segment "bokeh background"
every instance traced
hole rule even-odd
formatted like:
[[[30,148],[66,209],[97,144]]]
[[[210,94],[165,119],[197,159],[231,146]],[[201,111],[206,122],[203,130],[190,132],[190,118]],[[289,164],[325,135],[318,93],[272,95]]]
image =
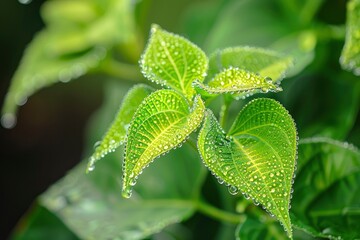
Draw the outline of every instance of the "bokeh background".
[[[1,172],[0,176],[1,192],[1,207],[0,239],[6,239],[16,223],[29,208],[36,197],[62,176],[78,162],[81,158],[85,125],[87,120],[91,114],[101,103],[101,88],[96,87],[97,82],[87,78],[85,82],[80,80],[65,84],[58,84],[40,91],[32,97],[18,112],[18,122],[15,128],[8,130],[0,127],[0,150]],[[1,0],[0,5],[0,52],[1,56],[0,71],[0,106],[3,102],[5,94],[9,86],[11,78],[18,65],[23,52],[26,46],[31,40],[34,34],[44,26],[40,16],[39,9],[44,0],[34,0],[28,4],[22,4],[15,0]],[[85,84],[90,86],[86,92],[78,90]]]
[[[87,121],[91,115],[102,104],[103,90],[101,77],[88,77],[65,84],[56,84],[41,90],[29,98],[28,102],[19,109],[17,125],[11,130],[0,127],[1,195],[0,239],[6,239],[16,224],[31,206],[37,196],[46,190],[50,185],[63,176],[85,156],[82,156],[85,130]],[[0,0],[0,53],[1,57],[0,70],[0,106],[2,106],[5,94],[9,87],[11,78],[17,67],[27,44],[31,41],[35,33],[42,29],[44,24],[40,16],[40,8],[44,0]],[[179,26],[178,21],[190,0],[173,2],[164,0],[156,0],[151,7],[148,17],[150,22],[160,22],[164,28],[175,32]],[[203,0],[198,0],[195,2],[206,2]],[[82,91],[85,86],[87,91]]]
[[[97,108],[101,105],[103,97],[103,84],[101,76],[93,76],[76,80],[66,84],[56,84],[42,90],[30,97],[28,102],[19,109],[17,126],[9,130],[0,127],[1,192],[0,197],[1,216],[0,229],[0,239],[6,239],[16,224],[31,206],[36,197],[43,192],[86,156],[82,155],[87,121]],[[341,70],[338,61],[344,41],[323,41],[316,49],[316,55],[315,64],[310,65],[302,75],[288,81],[284,81],[283,87],[288,96],[283,93],[277,95],[296,120],[301,136],[312,136],[317,134],[334,135],[336,139],[349,141],[360,147],[360,118],[358,110],[360,103],[359,93],[352,90],[360,89],[359,79],[348,73]],[[23,4],[15,0],[0,0],[0,105],[1,107],[12,76],[18,65],[26,45],[30,42],[35,33],[43,27],[39,9],[44,0],[33,0],[27,4]],[[200,25],[185,30],[180,23],[188,3],[193,2],[203,3],[208,2],[216,2],[216,0],[187,0],[181,1],[153,0],[146,20],[147,30],[151,22],[160,23],[164,29],[183,34],[196,42],[201,42],[201,38],[206,28]],[[329,24],[342,24],[345,19],[345,0],[326,1],[316,17]],[[348,134],[336,135],[336,129],[343,128],[344,114],[348,108],[350,125]],[[329,72],[319,72],[324,66],[328,67]],[[196,10],[208,11],[202,6]]]

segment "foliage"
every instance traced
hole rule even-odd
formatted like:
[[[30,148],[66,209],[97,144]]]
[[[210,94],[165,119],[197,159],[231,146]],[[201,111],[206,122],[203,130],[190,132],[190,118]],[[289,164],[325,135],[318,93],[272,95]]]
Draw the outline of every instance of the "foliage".
[[[201,48],[183,36],[166,31],[156,24],[151,25],[149,39],[145,48],[142,43],[149,24],[145,19],[149,6],[146,1],[114,0],[85,0],[67,1],[53,0],[45,3],[41,13],[47,26],[30,44],[14,77],[3,107],[2,125],[11,129],[16,121],[16,106],[24,103],[29,96],[44,87],[94,73],[110,75],[117,80],[105,84],[105,103],[89,124],[88,145],[85,155],[91,157],[81,162],[62,179],[39,197],[37,206],[25,223],[25,227],[14,233],[13,239],[48,238],[54,234],[65,239],[155,239],[162,234],[169,239],[189,239],[183,231],[173,231],[172,226],[198,231],[190,222],[199,219],[198,211],[223,223],[228,222],[234,226],[216,225],[216,239],[228,238],[228,231],[237,239],[309,239],[318,238],[359,239],[359,210],[360,152],[356,147],[343,141],[349,139],[360,145],[357,117],[360,104],[359,61],[359,0],[351,0],[347,5],[346,25],[333,26],[322,15],[324,11],[336,10],[336,4],[320,1],[264,1],[257,0],[200,2],[188,5],[189,9],[183,20],[184,35],[198,44]],[[220,184],[225,184],[230,194],[223,192],[224,188],[212,182],[204,164]],[[125,79],[142,83],[128,89]],[[172,14],[154,10],[158,11],[172,19]],[[343,89],[347,91],[346,98],[339,91]],[[155,9],[162,9],[155,0]],[[218,192],[219,198],[209,194]],[[134,62],[139,59],[140,69]],[[201,13],[202,8],[210,10]],[[91,147],[96,141],[95,150]]]

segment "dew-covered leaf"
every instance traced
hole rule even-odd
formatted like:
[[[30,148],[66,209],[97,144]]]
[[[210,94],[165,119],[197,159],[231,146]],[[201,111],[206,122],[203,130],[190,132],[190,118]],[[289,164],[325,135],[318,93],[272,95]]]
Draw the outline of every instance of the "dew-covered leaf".
[[[247,97],[253,94],[261,92],[265,93],[271,91],[279,91],[282,89],[276,84],[274,84],[270,78],[264,77],[249,71],[243,69],[235,68],[230,67],[222,71],[206,84],[196,81],[193,84],[196,91],[204,96],[210,97],[212,96],[216,96],[220,94],[231,94],[237,98],[243,97]]]
[[[294,216],[294,225],[316,236],[321,237],[344,239],[356,239],[360,238],[360,208],[360,151],[350,144],[336,141],[326,138],[311,138],[301,140],[299,146],[298,170],[294,188],[291,211]]]
[[[284,107],[276,101],[269,99],[257,99],[252,101],[241,111],[227,135],[226,135],[210,110],[206,112],[206,119],[199,135],[198,142],[199,151],[207,167],[216,175],[219,180],[231,186],[230,189],[233,194],[237,189],[261,205],[278,219],[290,236],[292,231],[289,214],[290,198],[292,181],[295,164],[297,137],[296,129],[293,120]]]
[[[208,61],[206,56],[202,50],[188,40],[180,36],[164,31],[157,25],[153,25],[151,29],[151,35],[146,49],[141,59],[140,64],[144,76],[150,80],[159,84],[168,86],[183,93],[190,99],[195,93],[191,84],[195,80],[203,81],[207,71],[208,65]]]
[[[160,90],[155,92],[146,98],[135,113],[133,120],[130,125],[127,137],[125,159],[124,159],[123,182],[123,197],[131,197],[131,190],[141,172],[152,161],[159,156],[180,145],[184,142],[191,132],[195,130],[202,121],[205,107],[200,97],[196,96],[191,110],[187,100],[179,93],[173,90]]]
[[[66,176],[51,187],[40,197],[39,203],[60,219],[66,226],[71,231],[80,239],[94,239],[98,240],[121,239],[144,239],[172,224],[181,222],[193,214],[196,208],[195,202],[203,182],[206,171],[197,153],[186,143],[182,148],[172,151],[149,166],[136,185],[131,199],[121,199],[121,183],[123,147],[121,146],[114,152],[107,154],[102,164],[98,165],[92,174],[84,174],[85,161],[69,172]],[[91,119],[90,130],[88,134],[87,149],[92,150],[93,142],[101,137],[106,130],[111,119],[118,109],[118,103],[125,94],[125,90],[130,87],[123,82],[116,81],[107,86],[105,94],[105,102],[96,116]],[[48,224],[34,226],[34,231],[49,232]],[[61,234],[50,235],[52,240]],[[183,176],[187,177],[179,181]]]
[[[256,73],[265,78],[270,78],[273,82],[277,82],[281,81],[284,77],[287,70],[292,67],[293,63],[291,57],[283,55],[279,53],[274,51],[261,48],[247,47],[236,47],[232,48],[227,48],[223,50],[219,50],[212,54],[210,58],[209,65],[209,78],[211,78],[219,72],[226,68],[235,67],[243,69],[253,73]]]
[[[341,55],[340,62],[343,68],[355,72],[353,73],[360,76],[360,0],[350,0],[347,5],[347,10],[346,33],[345,44]]]
[[[125,142],[127,131],[133,116],[136,110],[144,99],[146,97],[154,90],[150,87],[143,84],[139,84],[132,87],[124,98],[119,110],[114,119],[114,120],[99,144],[92,155],[89,160],[88,170],[91,171],[94,167],[95,162],[104,157],[108,153],[113,151]]]
[[[261,221],[264,219],[259,219],[252,217],[249,216],[243,223],[239,225],[237,229],[235,234],[236,240],[260,240],[258,239],[267,240],[284,240],[288,239],[281,228],[281,227],[278,223],[274,222],[269,222]]]

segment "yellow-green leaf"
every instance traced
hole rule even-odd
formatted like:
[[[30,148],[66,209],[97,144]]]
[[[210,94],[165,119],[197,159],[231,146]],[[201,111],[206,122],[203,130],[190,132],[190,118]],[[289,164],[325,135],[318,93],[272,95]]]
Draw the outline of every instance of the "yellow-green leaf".
[[[166,153],[170,150],[179,146],[186,140],[190,133],[196,129],[202,121],[205,107],[200,97],[196,95],[192,109],[186,99],[180,94],[173,90],[160,90],[153,93],[145,99],[136,112],[132,121],[128,132],[123,170],[123,197],[131,197],[132,188],[136,183],[138,177],[146,166],[159,156]]]
[[[343,68],[353,72],[357,75],[360,75],[360,0],[350,0],[347,5],[347,10],[346,35],[345,44],[341,55],[340,62]]]
[[[211,80],[206,84],[204,84],[196,80],[193,85],[197,92],[208,97],[226,93],[230,94],[234,94],[238,98],[242,97],[244,98],[249,96],[255,93],[263,92],[264,93],[271,91],[279,91],[282,89],[276,84],[274,84],[270,78],[263,77],[258,74],[242,69],[229,67],[218,74]]]
[[[129,126],[134,114],[136,110],[144,99],[146,97],[154,90],[150,87],[143,84],[139,84],[130,89],[125,97],[113,122],[108,130],[99,144],[96,148],[95,151],[89,160],[88,170],[90,171],[94,169],[95,162],[102,158],[107,154],[113,151],[125,142],[126,138],[127,130]]]
[[[202,50],[186,39],[180,36],[164,31],[157,25],[153,25],[151,31],[151,36],[146,49],[141,59],[140,64],[144,76],[150,80],[156,83],[167,86],[180,92],[186,95],[188,99],[191,99],[195,92],[191,84],[195,80],[203,81],[207,71],[208,65],[208,61],[206,56]]]
[[[257,99],[252,101],[241,111],[230,130],[228,134],[225,133],[215,118],[211,111],[207,110],[205,121],[199,135],[198,142],[199,151],[207,167],[216,175],[220,182],[225,182],[229,187],[229,191],[234,194],[238,191],[251,198],[257,203],[262,205],[269,213],[275,216],[283,225],[289,236],[292,236],[292,231],[289,212],[292,182],[295,165],[297,140],[297,135],[295,126],[291,117],[285,108],[277,102],[271,99]]]
[[[209,76],[210,78],[225,68],[232,67],[237,67],[246,70],[250,72],[256,73],[265,78],[266,77],[271,78],[273,82],[277,82],[281,81],[284,77],[287,70],[293,65],[291,57],[285,56],[277,52],[270,50],[261,48],[247,47],[235,47],[233,48],[227,48],[223,50],[215,52],[210,58],[209,65]]]

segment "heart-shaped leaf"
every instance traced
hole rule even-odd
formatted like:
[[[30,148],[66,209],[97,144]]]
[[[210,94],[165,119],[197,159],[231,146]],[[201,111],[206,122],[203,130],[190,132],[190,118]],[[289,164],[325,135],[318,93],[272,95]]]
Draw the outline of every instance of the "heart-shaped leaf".
[[[353,0],[348,2],[347,9],[346,35],[345,44],[341,55],[340,62],[343,68],[352,71],[357,75],[360,75],[360,33],[359,35],[360,29],[360,0]]]
[[[228,135],[226,135],[210,110],[206,111],[206,119],[199,135],[198,142],[199,151],[207,167],[216,175],[219,180],[231,186],[230,189],[233,193],[238,189],[245,195],[251,198],[257,203],[259,203],[282,223],[289,236],[292,234],[289,212],[291,189],[292,181],[295,165],[296,149],[297,137],[295,125],[291,117],[287,111],[282,105],[275,101],[270,99],[255,99],[243,108],[230,130]]]
[[[199,125],[203,118],[205,107],[200,97],[196,96],[191,110],[187,100],[180,94],[173,90],[159,90],[147,97],[140,106],[136,112],[128,132],[127,139],[123,173],[123,197],[131,197],[132,186],[135,185],[138,176],[147,165],[157,157],[182,144],[186,139]]]
[[[95,152],[92,155],[89,160],[88,171],[93,171],[95,162],[102,158],[107,154],[114,151],[114,150],[125,142],[128,127],[137,108],[145,98],[151,93],[153,89],[146,85],[142,84],[138,84],[131,88],[125,97],[113,122],[110,127],[107,131],[102,140],[96,148]]]
[[[274,84],[270,78],[259,76],[261,75],[242,69],[229,67],[218,74],[211,80],[206,84],[204,84],[196,80],[193,85],[197,92],[205,96],[210,97],[225,93],[232,94],[237,98],[243,97],[244,98],[249,96],[255,93],[261,92],[265,93],[271,91],[279,91],[282,89],[276,84]]]
[[[209,63],[209,77],[212,78],[216,74],[221,71],[225,68],[231,67],[237,67],[246,70],[250,72],[256,73],[263,77],[271,78],[273,82],[277,82],[281,81],[284,77],[287,70],[293,65],[291,57],[285,56],[279,53],[274,51],[261,48],[247,47],[237,47],[233,48],[227,48],[223,50],[218,51],[211,55]]]
[[[203,51],[195,45],[186,39],[180,36],[164,31],[157,25],[153,25],[151,31],[151,36],[147,47],[140,61],[140,65],[144,76],[150,80],[159,84],[168,86],[185,94],[190,100],[195,92],[191,84],[196,79],[202,82],[206,75],[208,64],[207,58]]]

